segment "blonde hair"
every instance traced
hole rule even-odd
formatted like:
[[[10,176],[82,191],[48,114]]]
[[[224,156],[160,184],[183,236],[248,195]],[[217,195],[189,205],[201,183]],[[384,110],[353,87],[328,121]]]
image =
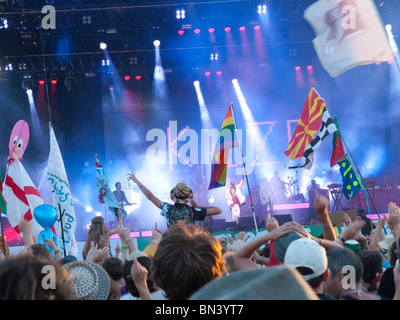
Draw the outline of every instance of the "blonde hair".
[[[91,221],[91,225],[88,232],[87,241],[87,251],[89,251],[91,247],[91,242],[93,241],[94,243],[99,249],[104,247],[105,245],[104,241],[105,231],[104,219],[101,217],[94,217]]]

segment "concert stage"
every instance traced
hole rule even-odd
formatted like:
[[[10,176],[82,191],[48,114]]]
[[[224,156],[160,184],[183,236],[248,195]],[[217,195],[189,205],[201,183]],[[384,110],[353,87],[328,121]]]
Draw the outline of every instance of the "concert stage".
[[[269,206],[255,205],[254,208],[256,222],[258,228],[265,228],[265,219],[270,212],[271,216],[276,218],[280,225],[286,222],[294,221],[302,225],[309,225],[312,217],[317,217],[307,201],[303,203],[277,204],[272,206],[272,211]],[[215,218],[212,223],[211,228],[212,231],[237,230],[243,230],[254,229],[255,223],[251,207],[249,206],[242,207],[242,213],[238,222]]]

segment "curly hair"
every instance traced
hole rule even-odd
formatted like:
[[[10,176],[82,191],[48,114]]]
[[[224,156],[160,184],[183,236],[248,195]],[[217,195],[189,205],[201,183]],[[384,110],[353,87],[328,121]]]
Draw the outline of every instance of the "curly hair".
[[[211,280],[218,278],[226,273],[225,261],[222,255],[222,249],[218,240],[206,231],[195,225],[181,222],[168,228],[160,241],[152,263],[151,271],[155,284],[165,291],[166,297],[170,300],[186,300],[196,291]]]

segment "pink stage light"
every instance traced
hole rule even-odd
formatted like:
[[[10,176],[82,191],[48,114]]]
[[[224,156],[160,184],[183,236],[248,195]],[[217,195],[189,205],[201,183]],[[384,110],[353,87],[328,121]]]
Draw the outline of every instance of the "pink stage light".
[[[239,28],[240,31],[244,31],[245,29],[245,27],[243,26]]]
[[[302,68],[300,66],[296,66],[295,69],[297,71],[298,71]]]
[[[45,83],[45,81],[43,80],[39,80],[39,84],[42,85],[46,84]]]
[[[222,71],[217,71],[216,73],[217,75],[221,75],[222,73]]]
[[[184,34],[184,30],[179,30],[178,33],[179,35],[183,35]]]
[[[210,76],[211,74],[212,73],[208,71],[206,72],[205,73],[206,76]]]
[[[208,29],[209,33],[214,33],[215,29],[214,28],[210,28]]]
[[[312,70],[314,68],[311,66],[312,65],[308,66],[307,67],[308,70]]]
[[[225,32],[228,32],[232,29],[230,27],[226,27],[224,28]]]
[[[127,81],[129,81],[131,77],[130,76],[126,76],[123,78]]]
[[[142,76],[139,75],[135,76],[136,81],[137,80],[140,80],[142,78],[140,77]]]
[[[194,32],[195,34],[199,34],[200,33],[200,29],[195,29]]]
[[[254,25],[254,30],[259,30],[260,28],[260,26],[256,25],[255,27]]]

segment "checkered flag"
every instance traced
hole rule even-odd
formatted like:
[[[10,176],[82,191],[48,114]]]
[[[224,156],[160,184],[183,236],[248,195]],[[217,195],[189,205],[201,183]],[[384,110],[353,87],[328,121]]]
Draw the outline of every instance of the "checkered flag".
[[[306,148],[303,154],[302,163],[298,165],[293,167],[289,167],[290,169],[297,168],[305,168],[310,170],[313,164],[313,152],[318,149],[322,141],[330,134],[337,131],[336,125],[334,121],[331,117],[326,107],[325,107],[323,111],[321,124],[318,135],[317,134]]]

